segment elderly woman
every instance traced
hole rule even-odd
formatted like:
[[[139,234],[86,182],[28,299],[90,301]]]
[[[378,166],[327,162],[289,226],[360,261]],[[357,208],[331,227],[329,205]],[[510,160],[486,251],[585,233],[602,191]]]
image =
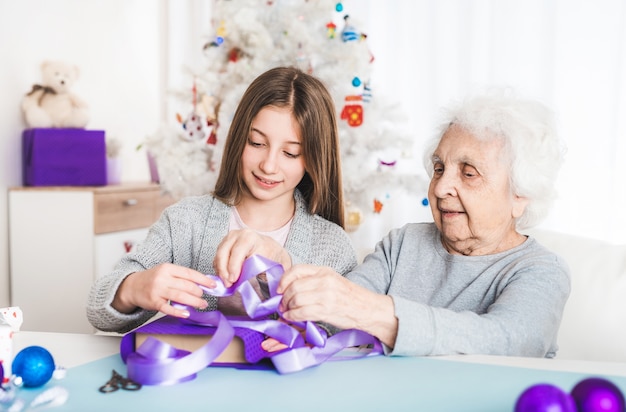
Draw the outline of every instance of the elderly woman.
[[[448,111],[442,128],[427,154],[427,169],[431,177],[428,195],[434,222],[408,224],[392,231],[376,245],[375,251],[344,277],[325,267],[295,266],[285,272],[278,290],[282,295],[283,318],[293,321],[314,320],[328,323],[342,329],[355,328],[370,333],[382,342],[388,355],[410,355],[481,354],[544,357],[554,357],[557,350],[556,338],[564,307],[570,291],[569,270],[565,262],[522,231],[538,223],[547,213],[553,197],[555,177],[562,161],[562,147],[554,132],[551,113],[541,104],[504,95],[489,95],[469,99]],[[269,339],[263,344],[267,350],[276,350],[279,344]]]

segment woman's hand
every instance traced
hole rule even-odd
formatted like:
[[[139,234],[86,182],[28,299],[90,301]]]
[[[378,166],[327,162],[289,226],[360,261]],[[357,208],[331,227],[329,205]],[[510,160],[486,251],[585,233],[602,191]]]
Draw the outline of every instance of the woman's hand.
[[[198,285],[214,289],[216,285],[212,279],[197,271],[172,264],[166,263],[147,270],[133,273],[126,277],[118,289],[112,304],[113,308],[123,313],[131,313],[138,308],[159,311],[167,315],[184,318],[189,317],[188,311],[176,308],[170,305],[171,301],[192,307],[203,309],[207,306],[206,300],[202,299],[203,291]]]
[[[229,287],[238,280],[244,261],[252,255],[256,254],[272,260],[281,264],[285,270],[291,267],[291,258],[285,249],[277,242],[269,237],[248,229],[230,231],[222,241],[218,247],[214,263],[214,268],[217,274],[224,283],[226,287]]]
[[[276,291],[283,296],[279,309],[286,320],[291,321],[319,321],[331,324],[341,329],[356,329],[364,331],[376,337],[384,343],[391,347],[395,345],[398,324],[394,310],[393,301],[390,296],[375,293],[350,281],[330,268],[310,265],[297,265],[285,272]]]

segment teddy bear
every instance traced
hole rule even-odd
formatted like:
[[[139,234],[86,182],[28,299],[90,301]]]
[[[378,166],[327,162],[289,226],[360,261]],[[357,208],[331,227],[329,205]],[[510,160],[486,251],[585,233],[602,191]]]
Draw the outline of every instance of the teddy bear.
[[[78,66],[61,61],[45,61],[41,64],[42,84],[35,84],[30,92],[25,95],[21,105],[25,121],[29,128],[85,128],[89,120],[89,112],[87,103],[71,92],[72,88],[79,76]]]

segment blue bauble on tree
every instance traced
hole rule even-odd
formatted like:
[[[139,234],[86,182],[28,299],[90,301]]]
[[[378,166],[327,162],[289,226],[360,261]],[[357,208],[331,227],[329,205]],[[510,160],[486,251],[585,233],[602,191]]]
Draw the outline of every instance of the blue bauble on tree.
[[[55,369],[54,359],[47,349],[39,346],[30,346],[21,350],[15,357],[12,363],[12,373],[17,376],[21,377],[24,387],[38,387],[47,383],[51,378]]]

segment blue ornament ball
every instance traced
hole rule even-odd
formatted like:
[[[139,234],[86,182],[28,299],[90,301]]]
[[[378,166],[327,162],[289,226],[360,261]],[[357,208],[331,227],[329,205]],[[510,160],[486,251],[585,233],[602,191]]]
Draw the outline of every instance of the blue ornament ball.
[[[39,346],[30,346],[21,350],[14,358],[12,364],[12,373],[17,376],[21,377],[25,387],[38,387],[47,383],[51,378],[55,369],[54,359],[47,349]]]
[[[626,402],[623,394],[617,386],[610,381],[602,378],[589,378],[581,381],[575,385],[571,392],[571,394],[575,401],[579,412],[624,412],[626,409]]]
[[[538,384],[528,387],[519,397],[515,405],[514,412],[577,412],[576,406],[574,400],[571,395],[562,390],[557,386],[549,384]]]

